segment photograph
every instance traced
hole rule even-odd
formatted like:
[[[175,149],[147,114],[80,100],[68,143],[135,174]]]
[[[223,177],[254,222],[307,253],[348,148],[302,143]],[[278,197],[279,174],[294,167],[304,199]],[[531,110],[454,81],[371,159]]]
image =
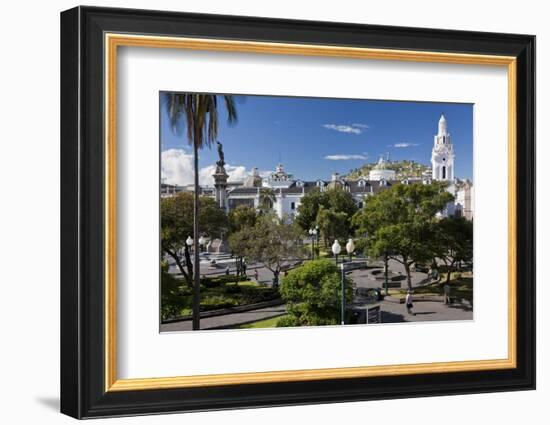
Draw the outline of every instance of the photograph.
[[[160,291],[160,332],[387,324],[474,320],[473,226],[474,218],[474,104],[466,103],[302,97],[163,91],[159,93]]]

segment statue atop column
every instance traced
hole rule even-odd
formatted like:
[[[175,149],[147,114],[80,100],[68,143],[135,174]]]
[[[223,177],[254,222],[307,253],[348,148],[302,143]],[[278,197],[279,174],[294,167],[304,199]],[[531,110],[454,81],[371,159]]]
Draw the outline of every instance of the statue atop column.
[[[223,148],[222,143],[221,144],[218,140],[217,143],[217,148],[219,159],[216,163],[218,166],[223,167],[225,164]]]
[[[216,161],[216,169],[213,175],[215,184],[215,195],[218,206],[226,211],[227,211],[228,207],[227,202],[227,183],[228,175],[225,169],[225,162],[223,148],[222,144],[217,140],[218,161]]]

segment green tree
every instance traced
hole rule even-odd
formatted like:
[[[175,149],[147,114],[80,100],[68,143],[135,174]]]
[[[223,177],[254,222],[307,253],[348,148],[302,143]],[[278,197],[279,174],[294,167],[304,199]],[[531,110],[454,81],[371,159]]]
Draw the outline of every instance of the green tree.
[[[282,280],[280,291],[282,298],[287,304],[287,310],[290,316],[289,318],[279,321],[278,326],[306,326],[329,325],[340,323],[342,294],[341,287],[341,275],[334,262],[326,259],[321,259],[306,262],[301,266],[290,271]],[[352,298],[352,288],[353,282],[347,277],[345,282],[346,294],[346,303],[348,306]]]
[[[185,305],[181,292],[178,280],[173,275],[168,272],[168,264],[164,260],[161,265],[161,319],[163,320],[177,316],[178,316],[181,310]]]
[[[303,231],[307,232],[315,226],[318,212],[320,206],[325,204],[325,198],[322,192],[317,187],[302,196],[295,221]]]
[[[218,100],[223,99],[227,113],[228,123],[234,123],[237,119],[237,112],[234,97],[229,95],[222,96],[203,94],[177,93],[165,93],[163,97],[173,133],[180,134],[181,125],[185,122],[187,141],[193,146],[194,160],[194,208],[193,215],[195,219],[193,229],[194,240],[195,264],[199,265],[199,246],[198,242],[199,234],[199,158],[198,151],[205,146],[209,147],[217,139],[218,131]],[[194,280],[193,303],[193,329],[199,329],[200,307],[200,278],[197,272]]]
[[[332,209],[333,208],[328,209],[322,206],[320,206],[316,221],[319,228],[326,247],[327,246],[336,239],[345,240],[350,233],[349,230],[349,216],[344,212],[338,212]]]
[[[462,217],[449,217],[438,221],[435,227],[436,234],[434,248],[435,256],[443,261],[447,269],[446,278],[446,282],[450,282],[451,271],[459,261],[470,262],[473,256],[473,223]]]
[[[344,228],[342,232],[344,238],[349,236],[352,222],[351,219],[357,210],[356,204],[351,194],[339,188],[332,188],[321,192],[319,188],[315,188],[306,194],[301,200],[296,219],[296,222],[303,231],[307,232],[316,225],[321,225],[317,222],[320,209],[331,210],[334,214],[344,213],[346,217],[344,224]],[[324,237],[325,246],[331,237]]]
[[[411,276],[411,266],[416,262],[426,261],[432,258],[436,239],[435,227],[437,220],[436,214],[444,209],[447,204],[453,200],[453,196],[446,190],[446,185],[441,183],[426,184],[414,184],[398,184],[367,199],[362,210],[354,216],[353,222],[357,229],[358,236],[363,237],[368,234],[368,241],[365,245],[370,255],[377,256],[386,254],[403,265],[407,278],[408,289],[412,289]]]
[[[326,199],[325,206],[337,212],[344,212],[351,220],[351,218],[357,210],[357,206],[351,194],[340,188],[332,188],[323,192],[324,196]]]
[[[276,200],[276,195],[274,190],[270,188],[260,188],[259,206],[258,209],[261,214],[269,214],[272,210],[274,204]]]
[[[237,232],[246,227],[252,227],[255,225],[257,217],[257,213],[255,209],[247,205],[240,205],[230,211],[228,215],[229,227],[230,232],[233,233]]]
[[[248,254],[252,248],[251,247],[252,242],[251,239],[254,227],[252,226],[244,226],[239,230],[230,234],[228,239],[229,247],[233,256],[236,258],[236,262],[239,264],[237,268],[237,275],[239,275],[239,270],[243,270],[243,260]]]
[[[251,229],[247,253],[247,257],[254,261],[261,262],[268,269],[273,272],[281,270],[282,263],[291,259],[298,259],[302,258],[304,254],[302,248],[298,243],[301,236],[297,227],[292,223],[287,223],[283,220],[278,218],[272,213],[259,217],[254,228]]]
[[[160,211],[161,217],[161,247],[162,251],[173,259],[181,273],[184,277],[189,287],[193,287],[193,263],[190,254],[189,248],[185,242],[186,238],[193,235],[193,205],[194,203],[193,194],[188,192],[182,192],[172,197],[162,198]],[[224,211],[220,209],[213,199],[206,197],[200,197],[199,201],[201,209],[201,212],[199,224],[204,234],[213,235],[217,234],[223,231],[227,228],[227,218]]]

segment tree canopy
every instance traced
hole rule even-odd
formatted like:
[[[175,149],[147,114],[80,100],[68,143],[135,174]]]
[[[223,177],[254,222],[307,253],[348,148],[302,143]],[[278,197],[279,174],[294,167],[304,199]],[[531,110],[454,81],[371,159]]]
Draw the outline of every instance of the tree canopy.
[[[233,209],[229,212],[228,217],[229,229],[231,233],[237,232],[244,228],[248,227],[252,227],[256,224],[257,214],[256,210],[252,207],[247,205],[240,205]]]
[[[193,269],[188,247],[184,242],[189,236],[193,237],[193,194],[188,192],[183,192],[174,196],[161,199],[161,245],[162,251],[172,257],[184,277],[191,285],[192,281]],[[199,200],[201,212],[199,217],[199,225],[202,233],[211,236],[217,236],[227,229],[227,217],[224,211],[218,207],[214,199],[201,196]],[[184,253],[184,263],[181,257],[182,249]]]
[[[245,257],[251,260],[263,263],[267,268],[273,272],[280,270],[284,261],[293,258],[297,259],[303,256],[302,248],[298,242],[301,233],[293,223],[286,223],[278,218],[272,213],[258,216],[254,226],[247,226],[229,236],[229,242],[230,247],[234,254],[240,257]]]
[[[434,256],[442,260],[447,269],[446,282],[450,282],[451,271],[459,261],[467,262],[471,262],[473,255],[473,223],[462,217],[449,217],[443,219],[438,222],[435,228],[436,235],[435,236],[437,242],[434,246]]]
[[[354,216],[353,221],[360,236],[368,235],[366,247],[370,255],[375,256],[386,254],[403,265],[407,276],[408,288],[412,289],[410,268],[413,263],[433,259],[433,248],[436,243],[436,235],[437,213],[443,210],[454,198],[446,189],[446,185],[442,183],[425,184],[415,183],[413,184],[399,184],[366,199],[363,208]]]
[[[296,218],[296,222],[302,230],[306,232],[317,225],[321,228],[321,234],[326,244],[338,234],[338,237],[347,238],[351,232],[351,218],[357,210],[357,206],[351,194],[339,188],[331,188],[321,192],[317,187],[303,197],[298,208],[298,214]]]
[[[341,274],[333,261],[326,259],[321,259],[306,262],[301,266],[290,271],[282,280],[280,291],[282,297],[287,303],[287,310],[291,317],[280,321],[278,326],[311,326],[336,324],[340,323],[341,305]],[[347,305],[352,297],[352,281],[347,277],[345,281]]]

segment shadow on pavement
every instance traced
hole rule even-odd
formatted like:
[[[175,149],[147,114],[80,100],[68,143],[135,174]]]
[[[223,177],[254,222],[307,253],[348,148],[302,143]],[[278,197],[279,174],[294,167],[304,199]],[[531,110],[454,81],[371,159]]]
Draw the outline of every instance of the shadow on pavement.
[[[451,304],[453,305],[448,305],[449,308],[458,309],[469,312],[473,311],[473,307],[468,306],[459,304]]]
[[[381,314],[381,322],[384,323],[399,323],[406,322],[406,321],[403,315],[399,314],[392,313],[387,311],[382,311]]]

